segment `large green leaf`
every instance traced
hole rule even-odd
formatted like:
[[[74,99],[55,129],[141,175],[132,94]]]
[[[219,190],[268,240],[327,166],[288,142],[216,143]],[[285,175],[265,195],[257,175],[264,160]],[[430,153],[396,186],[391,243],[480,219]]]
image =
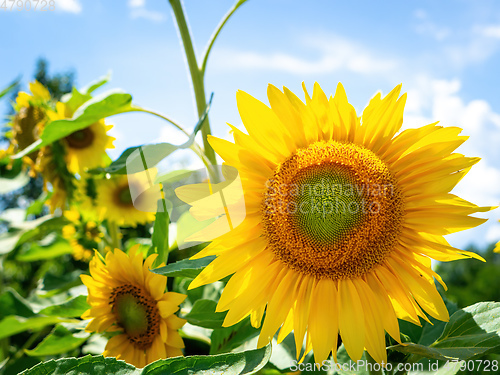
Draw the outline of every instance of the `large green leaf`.
[[[0,296],[0,319],[4,318],[11,315],[15,315],[27,318],[35,315],[31,307],[28,302],[21,297],[16,291],[8,287]]]
[[[25,251],[20,253],[16,256],[16,260],[23,262],[31,262],[40,260],[51,259],[63,255],[71,253],[73,251],[71,245],[65,240],[61,238],[56,238],[56,240],[49,244],[44,246],[34,243]]]
[[[51,316],[56,316],[69,318],[74,317],[79,317],[90,307],[87,303],[87,296],[78,296],[74,298],[60,304],[48,306],[41,310],[39,314]]]
[[[496,302],[481,302],[457,311],[450,317],[450,321],[446,325],[441,337],[429,346],[412,343],[406,343],[402,345],[396,345],[388,348],[416,356],[442,360],[467,360],[477,358],[488,353],[500,353],[500,303]]]
[[[145,145],[128,148],[122,153],[118,159],[114,161],[106,168],[99,168],[89,171],[93,173],[130,174],[140,172],[145,170],[145,163],[148,169],[154,166],[176,150],[189,148],[194,142],[196,135],[201,129],[210,109],[211,103],[213,98],[212,94],[203,114],[199,119],[187,141],[180,145],[175,145],[168,143],[162,143]]]
[[[51,333],[44,338],[37,346],[37,347],[31,350],[25,350],[26,354],[30,356],[45,356],[66,353],[79,347],[89,338],[90,334],[82,330],[74,332],[63,325],[59,324],[54,327]]]
[[[132,366],[122,361],[118,361],[114,358],[105,358],[101,356],[87,356],[79,358],[67,358],[56,360],[51,360],[37,365],[32,368],[21,373],[25,375],[50,375],[54,374],[103,375],[113,374],[118,375],[191,375],[195,374],[228,375],[248,375],[257,372],[267,363],[271,354],[271,348],[269,344],[266,348],[236,353],[225,354],[213,356],[201,356],[177,357],[158,361],[151,364],[142,369],[136,369]]]
[[[119,90],[112,90],[95,97],[87,101],[77,109],[72,118],[53,121],[46,125],[40,139],[29,146],[17,154],[12,158],[19,158],[54,142],[88,126],[104,118],[122,113],[141,110],[141,108],[132,105],[132,96]]]
[[[162,275],[169,277],[180,277],[195,278],[209,263],[215,259],[215,256],[211,256],[198,259],[194,260],[186,259],[173,263],[166,265],[166,266],[150,270],[153,272]]]
[[[165,375],[163,374],[176,375],[207,374],[220,375],[238,375],[253,374],[265,366],[269,359],[271,354],[271,346],[269,345],[264,348],[237,353],[231,353],[212,356],[201,356],[179,357],[158,361],[145,367],[141,374],[146,375]]]
[[[215,329],[223,328],[221,327],[226,315],[226,312],[216,312],[216,307],[217,303],[215,301],[204,299],[200,299],[195,302],[191,310],[187,315],[183,316],[190,324],[206,328]]]
[[[58,317],[50,316],[38,316],[27,318],[16,316],[8,316],[0,321],[0,339],[14,335],[24,331],[31,330],[36,331],[46,326],[51,325],[62,322],[70,322],[71,320],[66,319],[62,319]]]

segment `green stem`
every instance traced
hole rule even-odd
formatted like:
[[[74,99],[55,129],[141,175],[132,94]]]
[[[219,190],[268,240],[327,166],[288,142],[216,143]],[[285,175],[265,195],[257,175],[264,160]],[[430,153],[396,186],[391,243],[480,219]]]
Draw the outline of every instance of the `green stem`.
[[[184,13],[182,5],[180,0],[169,0],[174,14],[181,38],[183,44],[191,78],[192,79],[193,87],[197,109],[198,117],[201,117],[204,112],[207,103],[206,100],[204,84],[204,78],[201,70],[198,66],[190,32]],[[214,166],[216,163],[216,158],[215,153],[208,141],[208,137],[211,133],[208,117],[205,120],[201,130],[203,140],[204,152],[207,157]]]
[[[217,37],[226,23],[233,14],[241,5],[248,0],[238,0],[223,18],[212,35],[210,39],[207,47],[205,51],[203,61],[200,69],[202,76],[204,76],[209,55]]]
[[[119,228],[116,222],[110,221],[108,219],[108,231],[112,241],[112,246],[113,250],[116,248],[121,249],[121,240],[119,234]]]
[[[138,112],[142,112],[150,114],[156,116],[165,120],[189,137],[190,135],[188,132],[173,120],[169,118],[164,115],[154,111],[142,108],[139,108],[134,111]]]

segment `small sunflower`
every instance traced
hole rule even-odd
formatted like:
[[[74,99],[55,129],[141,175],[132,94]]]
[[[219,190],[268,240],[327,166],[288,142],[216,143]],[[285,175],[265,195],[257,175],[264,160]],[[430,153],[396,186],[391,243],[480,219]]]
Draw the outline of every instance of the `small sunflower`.
[[[72,224],[65,225],[62,229],[63,237],[68,240],[73,250],[72,255],[75,260],[87,262],[91,259],[94,253],[93,249],[96,249],[101,241],[104,235],[97,224],[93,221],[85,221],[76,210],[64,211],[64,215]]]
[[[92,319],[85,330],[89,332],[108,332],[116,334],[108,341],[103,355],[117,357],[137,367],[142,367],[159,359],[182,355],[183,341],[179,335],[178,330],[185,324],[185,320],[173,315],[187,296],[173,292],[165,292],[167,278],[149,271],[157,254],[151,255],[143,262],[142,254],[137,253],[138,245],[130,249],[128,255],[118,249],[107,253],[104,262],[97,252],[90,263],[90,270],[91,276],[85,275],[81,276],[83,283],[87,286],[89,294],[87,300],[91,308],[82,315],[82,319]]]
[[[156,175],[156,169],[149,169],[149,170],[129,175],[115,175],[108,179],[96,181],[97,194],[96,205],[101,212],[101,219],[106,219],[114,222],[121,226],[135,226],[138,224],[143,224],[155,220],[156,203],[160,196],[159,185],[151,185]]]
[[[114,148],[113,141],[116,139],[106,134],[114,126],[105,124],[104,120],[100,120],[85,128],[74,132],[61,140],[66,150],[66,161],[68,166],[68,170],[73,173],[81,173],[88,169],[104,166],[110,161],[105,150]],[[56,106],[56,112],[50,114],[51,120],[64,119],[73,115],[64,103],[58,102]]]
[[[379,363],[386,362],[385,331],[399,343],[400,337],[398,318],[420,325],[419,317],[428,320],[427,314],[442,321],[450,319],[446,307],[434,284],[434,278],[445,286],[441,279],[431,268],[431,258],[441,261],[469,258],[482,259],[479,255],[451,247],[442,235],[474,227],[486,221],[469,214],[487,211],[491,207],[479,207],[454,195],[449,192],[478,160],[452,152],[468,138],[459,135],[461,128],[430,125],[400,132],[406,95],[400,96],[400,85],[383,98],[380,93],[374,96],[360,118],[348,101],[343,87],[339,83],[335,96],[328,98],[316,82],[312,97],[305,90],[305,104],[285,87],[283,92],[270,84],[267,91],[271,108],[243,92],[237,92],[238,109],[248,135],[231,126],[234,143],[212,137],[209,142],[226,163],[239,171],[246,208],[246,218],[233,229],[225,209],[213,204],[213,216],[225,232],[194,257],[217,256],[190,284],[191,289],[231,276],[218,303],[217,311],[228,311],[223,326],[230,326],[249,316],[254,327],[260,326],[265,311],[258,347],[266,345],[279,328],[278,343],[293,330],[299,357],[306,332],[306,348],[302,357],[313,348],[316,363],[322,363],[332,352],[335,360],[339,333],[351,360],[359,361],[365,349]],[[213,239],[213,233],[220,233],[214,223],[187,240],[205,241]],[[208,199],[201,199],[201,207],[193,203],[191,211],[204,219],[210,218]],[[176,190],[180,198],[195,194],[195,189],[187,185]]]

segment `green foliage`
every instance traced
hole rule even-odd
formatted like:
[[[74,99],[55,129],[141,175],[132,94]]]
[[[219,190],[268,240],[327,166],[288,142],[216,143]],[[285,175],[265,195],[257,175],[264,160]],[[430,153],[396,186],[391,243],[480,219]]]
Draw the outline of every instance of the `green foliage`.
[[[451,262],[439,263],[436,270],[441,276],[448,286],[447,298],[454,302],[460,307],[468,306],[481,301],[500,301],[500,270],[500,254],[493,252],[495,245],[491,244],[484,250],[479,250],[470,245],[467,250],[480,253],[486,261],[486,263],[473,260],[459,260]]]
[[[210,256],[199,259],[193,260],[187,259],[172,263],[160,268],[153,269],[152,272],[163,275],[169,277],[178,277],[195,278],[211,261],[215,259],[215,256]]]
[[[76,330],[72,327],[68,328],[63,324],[57,324],[54,328],[43,340],[37,347],[32,350],[25,350],[26,354],[30,356],[42,357],[63,354],[78,348],[89,338],[90,334],[80,330]]]
[[[423,357],[441,360],[464,360],[473,359],[489,353],[496,353],[500,354],[500,318],[500,303],[494,302],[481,302],[479,303],[457,311],[450,317],[450,321],[445,325],[444,330],[439,338],[434,342],[427,346],[421,344],[411,343],[406,343],[390,347],[390,349],[413,355],[413,359],[417,359]]]
[[[271,348],[268,346],[264,348],[238,353],[225,354],[214,356],[203,356],[179,357],[154,362],[141,370],[113,358],[105,358],[101,356],[88,356],[80,358],[68,358],[55,361],[53,360],[40,364],[22,373],[24,375],[76,374],[103,375],[113,374],[118,375],[148,375],[165,374],[176,375],[201,374],[207,371],[214,375],[238,375],[253,374],[262,368],[267,362],[271,354]]]
[[[218,329],[222,328],[222,324],[226,315],[226,312],[216,312],[216,308],[217,302],[210,300],[200,299],[195,302],[191,310],[187,315],[183,316],[189,323],[194,325],[206,328],[214,329]]]

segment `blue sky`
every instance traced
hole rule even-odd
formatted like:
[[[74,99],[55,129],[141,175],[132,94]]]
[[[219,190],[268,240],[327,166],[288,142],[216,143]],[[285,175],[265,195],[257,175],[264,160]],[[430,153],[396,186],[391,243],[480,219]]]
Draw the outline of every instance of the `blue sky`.
[[[469,156],[479,156],[483,158],[462,181],[456,193],[478,204],[497,205],[500,200],[500,39],[500,3],[494,0],[474,1],[457,0],[427,1],[344,1],[248,0],[227,24],[213,50],[207,69],[206,89],[216,94],[210,116],[214,135],[229,138],[226,122],[241,125],[236,106],[235,92],[241,89],[266,102],[266,84],[285,85],[301,96],[301,81],[311,87],[317,80],[327,93],[332,93],[341,80],[353,105],[361,111],[375,91],[386,93],[401,82],[408,95],[404,127],[419,126],[439,120],[444,126],[460,126],[470,138],[459,151]],[[196,121],[193,98],[184,59],[168,1],[55,0],[55,12],[0,10],[0,88],[21,74],[25,85],[33,73],[35,60],[42,55],[49,60],[51,71],[74,69],[76,74],[79,87],[112,70],[113,78],[107,88],[122,88],[133,95],[135,103],[162,112],[190,128]],[[112,156],[116,157],[128,146],[163,141],[182,143],[183,137],[157,119],[141,114],[127,114],[111,118],[117,139]],[[185,7],[199,57],[214,28],[233,2],[224,0],[213,1],[185,0]],[[484,216],[492,219],[486,225],[451,236],[449,240],[457,247],[472,242],[479,245],[500,239],[500,212],[491,212]],[[191,163],[188,154],[178,154],[172,160],[172,168]]]

